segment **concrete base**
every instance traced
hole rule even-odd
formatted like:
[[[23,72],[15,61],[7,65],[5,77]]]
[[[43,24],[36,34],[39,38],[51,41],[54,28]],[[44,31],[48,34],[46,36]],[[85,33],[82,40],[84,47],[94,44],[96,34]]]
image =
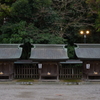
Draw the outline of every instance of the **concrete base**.
[[[59,80],[53,79],[49,80],[49,79],[44,80],[46,79],[42,79],[38,81],[45,82],[59,82]]]
[[[100,82],[100,79],[91,79],[93,80],[90,79],[86,81],[93,82]]]

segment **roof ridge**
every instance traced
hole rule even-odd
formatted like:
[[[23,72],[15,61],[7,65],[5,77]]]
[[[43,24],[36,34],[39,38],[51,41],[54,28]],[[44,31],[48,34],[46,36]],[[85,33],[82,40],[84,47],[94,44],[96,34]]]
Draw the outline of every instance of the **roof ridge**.
[[[76,44],[78,48],[100,48],[100,44],[85,44],[75,43],[75,46]]]
[[[0,48],[20,48],[20,45],[22,44],[0,44]]]

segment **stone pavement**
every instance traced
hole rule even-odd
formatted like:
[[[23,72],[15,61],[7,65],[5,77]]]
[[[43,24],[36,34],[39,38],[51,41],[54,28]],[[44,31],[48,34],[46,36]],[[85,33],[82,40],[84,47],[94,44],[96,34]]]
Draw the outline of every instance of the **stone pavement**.
[[[0,100],[28,100],[100,100],[100,84],[90,84],[92,85],[88,84],[74,85],[59,84],[51,83],[48,84],[46,83],[37,84],[27,85],[13,84],[9,83],[7,84],[0,84]]]

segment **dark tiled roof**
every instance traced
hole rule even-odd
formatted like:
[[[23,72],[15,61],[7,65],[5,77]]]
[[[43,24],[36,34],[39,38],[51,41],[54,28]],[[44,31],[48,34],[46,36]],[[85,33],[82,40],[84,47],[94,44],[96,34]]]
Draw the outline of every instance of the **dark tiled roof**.
[[[34,62],[31,60],[18,60],[13,63],[18,64],[38,64],[38,62]]]
[[[65,47],[65,45],[51,44],[34,44],[34,48],[31,49],[31,54],[30,59],[32,59],[37,60],[35,59],[40,60],[64,60],[68,59],[67,50]]]
[[[75,49],[76,56],[81,59],[100,59],[100,44],[76,44],[77,46]]]
[[[83,62],[79,60],[68,60],[64,62],[59,62],[62,64],[82,64]]]
[[[21,55],[22,51],[22,50],[19,46],[19,44],[0,44],[0,60],[11,59],[19,59]]]

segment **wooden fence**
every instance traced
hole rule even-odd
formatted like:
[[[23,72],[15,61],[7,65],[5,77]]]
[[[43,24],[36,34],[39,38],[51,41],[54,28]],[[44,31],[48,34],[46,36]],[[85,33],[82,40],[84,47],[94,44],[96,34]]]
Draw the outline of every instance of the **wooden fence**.
[[[62,79],[78,79],[82,78],[82,67],[81,66],[77,66],[67,65],[62,65],[61,67],[60,65],[59,74],[59,78]]]
[[[25,79],[30,78],[35,79],[39,79],[39,77],[38,68],[36,64],[15,64],[14,69],[14,78],[19,79],[24,79],[27,78]],[[76,66],[72,65],[74,66],[70,65],[63,65],[59,67],[59,79],[81,79],[82,77],[82,66],[78,66],[74,65]]]
[[[38,68],[36,64],[32,65],[34,64],[16,64],[14,68],[14,77],[18,79],[23,79],[27,78],[38,79],[39,75],[38,72]]]

